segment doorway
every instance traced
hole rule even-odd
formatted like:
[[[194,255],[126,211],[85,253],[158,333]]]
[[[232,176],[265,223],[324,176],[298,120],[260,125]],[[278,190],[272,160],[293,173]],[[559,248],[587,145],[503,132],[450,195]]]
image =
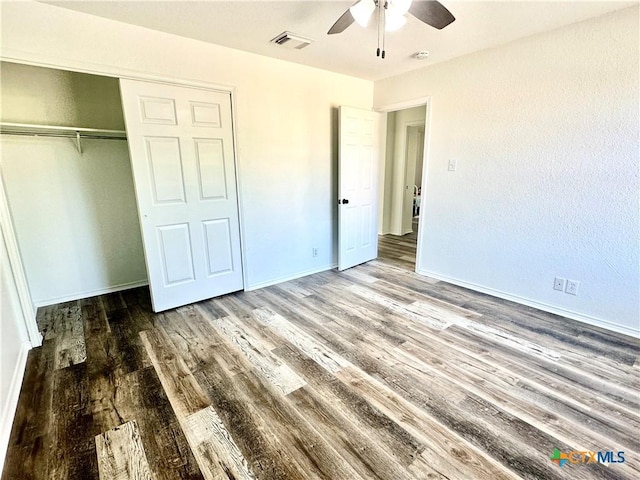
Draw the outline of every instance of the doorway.
[[[381,244],[385,245],[386,252],[379,253],[389,255],[393,249],[393,245],[398,244],[405,264],[413,270],[416,266],[416,259],[419,242],[420,219],[423,208],[424,189],[423,180],[425,152],[425,134],[427,126],[428,102],[424,101],[400,108],[391,108],[386,112],[387,118],[386,143],[382,176],[380,224]]]

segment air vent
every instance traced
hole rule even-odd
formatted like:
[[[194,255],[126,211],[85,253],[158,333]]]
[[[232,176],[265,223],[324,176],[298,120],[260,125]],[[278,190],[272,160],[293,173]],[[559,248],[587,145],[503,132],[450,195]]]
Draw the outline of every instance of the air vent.
[[[309,39],[293,33],[285,31],[270,41],[286,48],[295,49],[301,49],[307,46],[313,42],[313,40]]]

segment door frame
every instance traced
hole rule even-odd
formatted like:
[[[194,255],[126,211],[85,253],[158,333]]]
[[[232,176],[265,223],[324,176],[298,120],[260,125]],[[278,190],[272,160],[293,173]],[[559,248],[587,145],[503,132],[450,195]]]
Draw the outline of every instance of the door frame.
[[[20,64],[94,75],[119,79],[126,79],[170,85],[221,92],[230,94],[231,100],[231,110],[233,131],[232,136],[236,169],[235,176],[240,234],[240,248],[243,285],[243,291],[247,290],[248,281],[247,274],[245,242],[245,228],[242,199],[242,183],[240,177],[240,159],[237,134],[238,130],[237,108],[238,102],[238,94],[237,89],[234,85],[220,84],[173,76],[151,74],[140,71],[121,68],[110,65],[87,64],[86,62],[77,62],[61,57],[50,58],[46,61],[41,58],[34,59],[26,57],[30,56],[25,52],[24,56],[5,55],[2,59],[3,61]],[[27,325],[30,332],[35,325],[37,332],[37,323],[34,315],[33,325]],[[13,241],[17,243],[17,239],[13,236]],[[18,260],[22,262],[21,255]]]
[[[9,265],[2,267],[9,269],[15,283],[24,322],[28,336],[31,348],[41,347],[43,339],[37,324],[36,312],[33,304],[27,279],[24,271],[22,259],[17,238],[15,231],[7,197],[4,185],[4,178],[0,167],[0,227],[9,259]]]
[[[421,192],[427,192],[426,188],[428,173],[428,166],[430,159],[430,147],[432,100],[432,96],[426,96],[392,104],[386,104],[376,108],[375,111],[381,113],[387,113],[415,107],[425,106],[425,116],[424,123],[425,129],[423,159],[423,171],[421,183]],[[424,236],[425,221],[419,221],[418,230],[416,256],[416,260],[413,271],[418,272],[422,253],[421,241]],[[381,174],[379,181],[384,185],[384,174],[385,170],[384,165],[380,168]],[[421,210],[424,211],[424,207],[426,206],[426,202],[422,198]],[[379,202],[379,209],[383,205],[382,198]]]

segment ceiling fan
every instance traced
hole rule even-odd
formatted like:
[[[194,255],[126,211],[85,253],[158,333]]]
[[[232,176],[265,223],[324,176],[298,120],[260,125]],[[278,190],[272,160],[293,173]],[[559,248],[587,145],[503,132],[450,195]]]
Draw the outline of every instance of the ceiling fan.
[[[434,0],[421,1],[403,0],[359,0],[341,15],[328,32],[329,35],[341,33],[354,22],[358,23],[361,27],[366,27],[376,11],[378,12],[377,18],[378,24],[378,43],[377,56],[385,57],[384,43],[385,37],[385,32],[396,31],[406,23],[406,13],[410,14],[425,23],[437,29],[442,29],[454,21],[455,17],[439,2]],[[380,33],[382,29],[382,51],[380,47]]]

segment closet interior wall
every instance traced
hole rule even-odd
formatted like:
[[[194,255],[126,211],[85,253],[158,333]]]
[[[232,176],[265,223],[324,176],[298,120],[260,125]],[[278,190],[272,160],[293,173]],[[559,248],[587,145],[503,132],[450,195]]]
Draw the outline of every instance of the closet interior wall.
[[[20,136],[2,134],[0,138],[0,166],[18,242],[33,302],[39,306],[90,296],[146,283],[146,271],[128,151],[126,140],[83,139],[81,154],[74,139],[42,136]],[[118,79],[3,62],[0,69],[1,80],[2,122],[116,130],[124,130],[124,125]]]

